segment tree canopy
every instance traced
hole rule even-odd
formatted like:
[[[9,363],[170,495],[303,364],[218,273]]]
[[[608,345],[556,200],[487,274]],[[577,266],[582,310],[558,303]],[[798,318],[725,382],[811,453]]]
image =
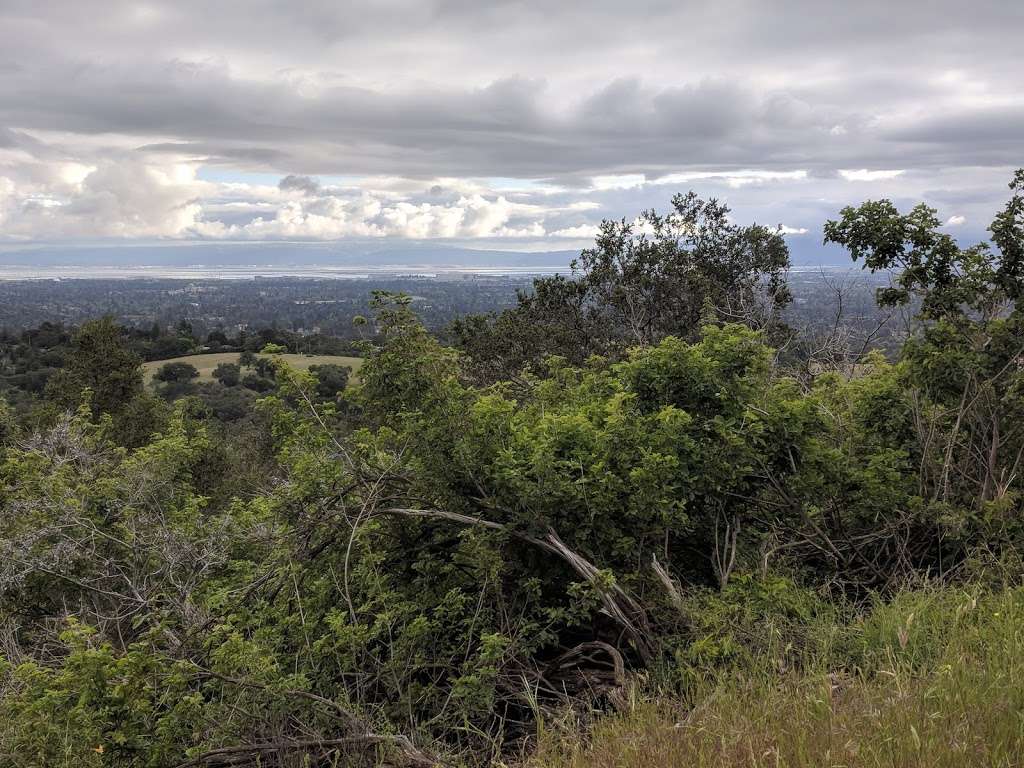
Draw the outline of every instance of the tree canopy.
[[[757,328],[777,328],[780,309],[791,300],[784,276],[790,264],[788,249],[780,232],[760,225],[740,226],[729,221],[729,208],[715,199],[703,200],[693,193],[675,195],[667,214],[646,210],[635,220],[603,221],[593,248],[586,249],[571,263],[571,277],[556,276],[536,279],[533,292],[520,294],[518,306],[495,317],[472,316],[456,321],[451,329],[456,342],[470,354],[487,379],[517,375],[523,366],[545,354],[556,354],[580,364],[591,354],[620,356],[628,347],[651,345],[670,335],[692,340],[699,335],[702,319],[716,318],[728,322],[742,322]]]

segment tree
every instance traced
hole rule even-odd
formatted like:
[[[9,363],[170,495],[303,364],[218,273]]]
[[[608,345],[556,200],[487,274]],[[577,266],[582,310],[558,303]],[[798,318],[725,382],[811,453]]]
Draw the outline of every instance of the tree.
[[[175,357],[187,354],[192,350],[193,344],[191,340],[184,337],[172,335],[162,335],[153,342],[148,355],[150,359],[157,360]]]
[[[75,335],[66,367],[49,381],[48,388],[51,397],[65,407],[76,407],[84,390],[90,391],[89,404],[93,414],[116,413],[143,390],[143,376],[140,359],[130,348],[122,328],[110,316],[85,323]]]
[[[242,368],[254,367],[257,358],[253,351],[249,350],[244,350],[239,354],[238,365]]]
[[[573,363],[582,364],[590,355],[614,353],[614,345],[601,317],[588,310],[587,288],[582,281],[556,276],[534,280],[532,293],[519,292],[517,306],[498,314],[470,315],[456,319],[449,328],[456,346],[465,352],[472,363],[471,369],[476,378],[484,382],[492,382],[514,378],[531,365],[535,369],[546,356],[554,355],[563,357]]]
[[[273,359],[269,357],[256,357],[253,366],[258,376],[268,379],[273,379],[275,372],[275,364]]]
[[[119,443],[129,448],[136,448],[147,444],[154,433],[159,431],[165,427],[170,417],[170,409],[165,401],[147,392],[143,392],[130,400],[115,416],[113,421],[114,435]]]
[[[347,366],[330,363],[325,363],[321,365],[313,365],[309,366],[309,372],[316,376],[316,393],[323,400],[332,400],[348,386],[348,377],[353,370]]]
[[[224,423],[237,421],[253,416],[255,396],[252,391],[244,387],[234,385],[202,388],[197,394],[211,415],[218,421]],[[225,444],[222,450],[227,451],[235,448],[231,444]],[[259,445],[250,446],[250,450],[259,450]]]
[[[789,266],[789,251],[780,232],[758,225],[743,227],[729,222],[729,208],[714,199],[704,201],[692,192],[672,197],[672,210],[666,216],[651,210],[643,212],[637,222],[604,221],[594,247],[583,251],[571,267],[579,274],[594,311],[607,316],[609,327],[622,336],[626,345],[648,346],[669,335],[691,338],[697,337],[702,315],[709,304],[725,321],[743,322],[752,327],[767,327],[777,320],[777,311],[789,301],[784,272]]]
[[[219,363],[213,371],[213,378],[220,382],[224,387],[232,387],[237,386],[240,380],[241,370],[239,365],[231,363]]]
[[[199,373],[195,366],[184,362],[171,362],[165,364],[158,369],[154,375],[155,380],[167,383],[186,383],[198,378]]]
[[[1017,170],[1008,186],[1013,193],[1010,200],[1005,207],[995,218],[989,229],[993,240],[1000,252],[1000,261],[998,279],[1002,290],[1014,301],[1019,301],[1022,297],[1024,289],[1024,168]]]
[[[241,379],[241,386],[259,393],[267,392],[273,389],[275,385],[273,380],[263,377],[256,373],[249,373]]]
[[[215,329],[207,334],[206,341],[208,345],[219,347],[228,345],[229,343],[228,339],[222,329]]]
[[[194,343],[195,339],[193,326],[188,320],[183,318],[179,322],[176,327],[176,331],[177,335]]]
[[[498,316],[468,318],[453,325],[453,336],[488,375],[514,375],[526,363],[551,353],[581,364],[591,353],[620,355],[631,346],[649,346],[670,335],[692,340],[699,336],[702,318],[744,323],[753,328],[778,329],[780,311],[791,299],[784,277],[789,265],[789,252],[780,231],[757,225],[743,227],[729,222],[729,208],[715,199],[703,200],[693,193],[675,195],[668,215],[645,210],[636,221],[604,221],[594,244],[571,263],[572,278],[557,276],[535,280],[533,294],[520,294],[518,306]]]
[[[960,519],[971,508],[976,516],[990,514],[993,506],[1011,503],[1024,449],[1024,367],[1024,306],[1019,302],[1024,295],[1024,170],[1018,170],[1010,182],[1011,198],[989,227],[996,248],[985,242],[962,248],[942,227],[937,211],[921,203],[904,215],[887,199],[842,209],[840,219],[825,223],[825,241],[842,245],[869,270],[892,272],[893,286],[879,291],[878,300],[881,305],[900,306],[919,301],[918,328],[902,350],[910,385],[921,390],[936,410],[917,413],[922,435],[919,446],[922,487],[927,488],[932,505],[951,505]],[[935,514],[953,514],[947,506]]]
[[[0,449],[0,617],[7,621],[0,664],[0,750],[14,767],[74,763],[85,766],[434,765],[423,744],[439,743],[460,764],[493,764],[537,734],[536,718],[622,703],[634,679],[648,678],[654,690],[716,691],[719,672],[733,679],[750,662],[762,679],[769,664],[788,680],[793,666],[835,647],[837,667],[857,662],[848,649],[868,645],[876,664],[927,661],[935,623],[981,612],[969,592],[948,603],[929,588],[919,623],[884,612],[852,635],[823,623],[914,578],[965,574],[980,554],[1006,551],[1006,568],[984,579],[1019,578],[1024,529],[1017,477],[1021,460],[1022,338],[1011,301],[995,316],[939,299],[898,363],[870,355],[855,376],[819,375],[806,387],[785,376],[763,330],[721,321],[710,302],[696,339],[670,335],[648,346],[609,336],[611,353],[574,363],[552,355],[516,380],[481,386],[465,373],[466,357],[426,331],[405,295],[377,292],[375,333],[349,410],[310,395],[333,396],[346,369],[328,365],[295,372],[278,357],[273,382],[249,371],[243,383],[270,393],[204,384],[171,408],[154,397],[136,396],[113,418],[93,419],[87,407],[58,414],[41,428],[24,418]],[[545,282],[551,329],[560,310],[587,321],[590,310],[572,281]],[[1017,214],[999,220],[1000,254],[989,252],[988,272],[998,276],[1020,220]],[[987,270],[959,263],[941,291],[974,297],[958,278]],[[924,251],[921,263],[947,258],[936,226]],[[1013,278],[993,278],[979,293],[1013,290]],[[1015,651],[1012,620],[996,645]],[[130,438],[112,440],[120,419]],[[565,340],[591,329],[565,327]],[[974,502],[987,474],[993,484]],[[911,288],[934,291],[934,280]]]

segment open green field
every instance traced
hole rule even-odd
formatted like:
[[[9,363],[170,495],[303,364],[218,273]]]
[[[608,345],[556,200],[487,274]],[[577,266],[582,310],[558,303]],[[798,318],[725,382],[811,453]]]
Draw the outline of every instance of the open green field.
[[[143,364],[146,382],[150,382],[155,372],[166,363],[181,362],[193,365],[199,372],[199,381],[212,381],[212,372],[220,363],[237,363],[240,354],[236,352],[180,356],[170,359],[147,362]],[[351,367],[353,373],[357,373],[363,362],[362,358],[345,356],[321,355],[284,354],[279,356],[295,369],[305,370],[315,365],[334,364]]]

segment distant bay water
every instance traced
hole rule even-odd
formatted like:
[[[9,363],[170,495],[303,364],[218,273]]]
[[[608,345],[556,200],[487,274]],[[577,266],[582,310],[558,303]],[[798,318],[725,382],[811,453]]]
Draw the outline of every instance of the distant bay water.
[[[36,266],[27,265],[0,265],[0,280],[13,281],[17,280],[122,279],[165,279],[202,280],[219,279],[242,280],[281,278],[334,279],[370,279],[376,277],[417,277],[430,278],[468,276],[489,276],[498,277],[544,275],[569,272],[569,267],[526,267],[504,266],[480,267],[425,265],[378,265],[358,267],[234,265],[221,266],[209,265],[175,266],[138,266],[56,265]]]
[[[286,278],[361,280],[383,277],[429,278],[488,277],[522,277],[569,273],[569,266],[476,266],[472,267],[451,265],[371,265],[338,267],[312,265],[290,266],[255,265],[196,265],[178,266],[156,265],[150,266],[62,264],[58,265],[0,264],[0,281],[43,280],[111,280],[115,279],[244,280]],[[790,268],[793,273],[853,271],[849,266],[819,265],[801,265]]]
[[[149,243],[97,242],[86,244],[46,243],[0,243],[0,280],[71,279],[180,279],[185,280],[283,278],[338,279],[369,279],[375,277],[416,276],[452,279],[462,276],[521,276],[569,273],[569,265],[579,254],[579,250],[521,251],[475,248],[427,241],[394,243],[372,241],[321,242],[267,242],[259,243],[213,242],[194,243],[172,242]],[[849,257],[838,258],[826,248],[806,253],[793,252],[794,271],[830,269],[837,265],[849,268]]]

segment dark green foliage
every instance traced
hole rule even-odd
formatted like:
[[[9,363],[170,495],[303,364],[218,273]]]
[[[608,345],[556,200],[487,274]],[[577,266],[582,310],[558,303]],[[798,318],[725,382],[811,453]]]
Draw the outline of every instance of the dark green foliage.
[[[644,211],[636,221],[604,221],[594,247],[586,250],[571,264],[572,276],[536,279],[532,293],[520,293],[518,307],[494,317],[471,316],[453,323],[452,335],[477,364],[478,375],[490,381],[518,374],[523,367],[553,353],[580,365],[591,354],[621,354],[627,347],[650,345],[671,334],[691,341],[698,336],[703,317],[745,322],[753,327],[777,328],[779,310],[791,300],[784,276],[789,266],[789,252],[781,233],[762,226],[739,227],[728,220],[729,209],[715,199],[703,200],[692,193],[673,196],[671,212],[663,215],[653,210]]]
[[[75,336],[65,367],[47,384],[51,399],[65,406],[75,406],[86,392],[93,414],[105,413],[113,414],[118,412],[134,397],[141,393],[143,381],[140,358],[129,348],[122,330],[110,317],[83,324]]]
[[[239,384],[241,377],[241,369],[238,364],[226,363],[222,363],[217,365],[213,372],[213,378],[226,387],[233,387]]]
[[[350,367],[331,364],[309,366],[309,370],[317,379],[316,391],[319,398],[325,400],[333,400],[346,389],[351,371]]]
[[[920,327],[903,350],[909,394],[919,390],[931,402],[928,410],[917,409],[918,429],[938,430],[935,440],[922,440],[921,479],[923,501],[933,514],[956,518],[964,526],[1005,516],[1007,508],[1015,506],[1017,496],[1006,479],[1016,474],[1024,444],[1019,398],[1024,377],[1021,361],[1024,354],[1024,309],[1017,303],[1024,291],[1024,272],[1021,265],[1024,248],[1024,173],[1018,171],[1010,185],[1013,195],[990,227],[997,250],[984,243],[961,249],[951,236],[942,232],[935,211],[921,204],[904,216],[887,200],[844,209],[840,220],[826,223],[826,239],[844,245],[871,270],[896,270],[894,287],[880,293],[879,301],[893,304],[906,303],[912,295],[920,300]]]
[[[229,339],[223,331],[219,329],[215,329],[207,334],[206,342],[210,347],[219,349],[221,347],[229,346]]]
[[[1000,255],[999,280],[1003,291],[1014,301],[1021,300],[1024,284],[1024,169],[1018,169],[1009,185],[1013,193],[1011,199],[1006,206],[995,218],[989,230]]]
[[[261,356],[256,358],[253,364],[256,375],[268,379],[273,378],[274,372],[274,362],[271,357]],[[274,345],[267,345],[272,347],[268,354],[283,352],[284,350]],[[263,351],[267,351],[266,346]]]
[[[179,336],[167,335],[156,339],[148,349],[148,358],[157,360],[176,357],[188,354],[192,350],[194,345],[191,340]]]
[[[267,392],[274,388],[274,382],[271,378],[266,378],[257,373],[250,373],[241,378],[241,385],[247,389],[260,393]]]
[[[3,398],[0,398],[0,446],[2,446],[15,435],[16,428],[13,416],[7,403]]]
[[[226,385],[222,383],[221,387],[209,384],[200,385],[196,394],[216,420],[223,422],[233,422],[252,416],[256,395],[252,390],[244,387]]]
[[[170,383],[183,383],[198,378],[199,374],[198,370],[191,364],[182,362],[175,362],[165,364],[158,368],[154,375],[154,379],[161,382]]]
[[[826,222],[824,240],[846,246],[855,260],[863,260],[864,266],[874,271],[889,270],[895,273],[896,286],[880,293],[879,301],[886,304],[906,303],[912,294],[921,297],[922,319],[935,321],[942,320],[960,325],[974,321],[983,322],[1001,313],[1013,311],[1008,304],[1024,295],[1024,169],[1017,172],[1009,187],[1015,193],[990,226],[997,253],[985,242],[962,250],[951,235],[938,231],[941,225],[936,211],[922,204],[915,207],[909,214],[901,215],[892,203],[885,200],[844,208],[840,220]]]
[[[140,447],[148,443],[154,433],[162,431],[166,426],[172,411],[165,400],[148,393],[142,393],[129,401],[112,419],[113,432],[120,444],[130,448]]]

